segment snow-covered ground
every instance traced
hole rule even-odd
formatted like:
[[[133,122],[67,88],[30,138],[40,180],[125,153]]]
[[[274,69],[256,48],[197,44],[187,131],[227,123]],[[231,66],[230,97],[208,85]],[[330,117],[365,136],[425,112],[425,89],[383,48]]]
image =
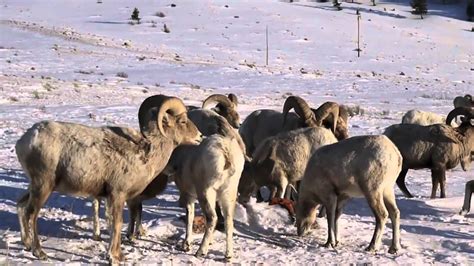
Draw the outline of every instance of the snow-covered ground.
[[[445,114],[452,109],[452,100],[456,95],[474,94],[474,43],[471,23],[459,19],[464,13],[463,4],[449,5],[429,3],[432,15],[422,20],[411,14],[407,1],[382,2],[373,8],[368,1],[343,4],[343,11],[336,12],[326,3],[266,0],[252,1],[109,1],[38,1],[0,0],[0,201],[0,262],[25,263],[37,260],[21,245],[16,210],[16,202],[29,184],[16,159],[13,144],[32,123],[48,119],[76,122],[91,125],[123,125],[137,128],[137,109],[142,100],[151,95],[161,93],[180,96],[188,104],[199,104],[208,94],[235,92],[240,100],[239,112],[244,119],[252,110],[263,108],[281,109],[284,99],[291,94],[303,96],[314,107],[328,100],[361,107],[365,112],[350,119],[350,135],[380,134],[386,126],[399,122],[404,112],[414,108]],[[385,230],[383,248],[375,255],[363,251],[373,233],[374,219],[364,200],[351,200],[340,220],[341,245],[337,250],[320,247],[326,236],[325,221],[307,237],[299,238],[284,209],[253,202],[250,209],[237,208],[235,238],[236,262],[244,264],[371,263],[409,264],[434,263],[474,264],[474,215],[456,215],[462,204],[464,183],[474,177],[474,170],[464,172],[458,167],[448,172],[448,199],[429,199],[431,184],[430,172],[425,170],[410,171],[407,178],[409,188],[418,197],[406,200],[396,188],[398,206],[401,211],[402,249],[396,256],[387,253],[391,232],[390,225]],[[103,222],[104,241],[92,241],[91,203],[87,200],[53,193],[40,214],[39,229],[43,245],[52,262],[105,262],[108,236]],[[207,259],[199,259],[180,251],[177,245],[184,237],[183,209],[178,208],[176,187],[172,183],[163,194],[145,203],[144,220],[148,235],[135,243],[122,245],[128,262],[145,263],[178,263],[209,264],[222,263],[224,247],[223,234],[218,232]],[[361,10],[362,53],[359,59],[356,52],[356,8]],[[140,9],[141,25],[130,25],[128,19],[134,7]],[[265,66],[265,28],[269,30],[269,66]],[[192,252],[196,251],[201,235],[197,235]],[[126,73],[127,78],[117,77],[119,72]],[[171,33],[162,32],[165,23]],[[155,16],[162,11],[166,17]]]

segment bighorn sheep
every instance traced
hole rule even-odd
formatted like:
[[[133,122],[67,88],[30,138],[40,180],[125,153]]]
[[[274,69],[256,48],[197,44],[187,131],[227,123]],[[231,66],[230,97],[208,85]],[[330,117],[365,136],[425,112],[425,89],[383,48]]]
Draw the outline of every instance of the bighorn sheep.
[[[130,221],[127,233],[127,237],[131,240],[145,233],[141,223],[142,205],[143,201],[154,197],[165,189],[167,184],[168,176],[162,173],[150,183],[144,191],[137,197],[127,202],[130,212]],[[235,136],[243,150],[245,147],[242,140],[235,130],[230,125],[226,119],[215,112],[211,110],[196,109],[188,112],[188,117],[197,127],[204,136],[210,136],[214,134],[219,134],[223,136]],[[217,206],[218,221],[220,222],[224,219],[221,214],[219,206]]]
[[[348,199],[354,197],[365,197],[376,218],[375,232],[366,251],[376,251],[381,244],[381,239],[388,214],[391,220],[393,229],[392,243],[388,253],[396,253],[400,248],[400,215],[396,203],[394,193],[394,185],[402,165],[402,158],[396,146],[385,136],[357,136],[319,148],[310,159],[300,186],[300,191],[296,209],[296,220],[297,232],[299,236],[305,235],[309,230],[315,219],[316,205],[321,204],[326,208],[328,227],[328,238],[325,247],[336,247],[338,243],[338,227],[337,222],[342,212],[342,208]]]
[[[194,217],[194,203],[197,199],[206,218],[206,231],[196,256],[203,256],[207,254],[209,245],[213,238],[213,234],[217,221],[215,206],[217,201],[223,212],[225,221],[226,247],[225,258],[229,260],[233,255],[233,243],[232,239],[233,229],[233,219],[239,181],[244,165],[244,159],[245,149],[241,141],[238,141],[239,135],[228,125],[226,136],[216,134],[206,138],[198,145],[182,145],[176,148],[164,172],[172,176],[180,192],[180,206],[186,206],[187,219],[186,224],[186,237],[183,243],[183,250],[189,251],[192,240],[192,228]]]
[[[462,208],[460,212],[460,215],[463,215],[469,213],[470,211],[471,200],[472,194],[474,191],[474,180],[470,180],[472,181],[468,181],[465,186],[465,191],[464,202]]]
[[[411,198],[412,194],[408,190],[405,184],[405,177],[409,169],[416,169],[427,168],[431,169],[432,181],[433,185],[432,188],[431,198],[435,198],[438,186],[440,184],[441,194],[441,199],[446,197],[445,189],[446,181],[445,170],[455,168],[460,162],[463,170],[468,171],[471,160],[471,152],[474,151],[474,128],[471,121],[474,117],[474,109],[459,107],[451,111],[448,115],[446,121],[447,125],[439,124],[428,126],[423,126],[411,124],[403,124],[393,125],[387,128],[384,133],[387,136],[393,141],[400,151],[403,157],[403,168],[397,180],[397,185],[406,196]],[[454,118],[458,116],[463,116],[461,125],[456,128],[449,126]]]
[[[263,143],[257,147],[252,157],[252,162],[245,164],[245,169],[239,184],[239,202],[244,203],[248,201],[252,193],[256,191],[259,187],[266,186],[270,188],[271,192],[271,198],[278,197],[283,198],[288,184],[294,185],[301,180],[308,161],[312,154],[321,146],[337,142],[337,140],[331,131],[322,127],[310,127],[281,133],[275,136],[265,139]]]
[[[291,96],[286,99],[283,109],[284,113],[272,110],[263,109],[252,112],[243,122],[239,130],[243,140],[246,145],[247,153],[250,157],[256,148],[265,138],[277,135],[279,133],[288,131],[317,124],[330,128],[334,131],[333,120],[329,113],[335,113],[334,109],[329,112],[328,108],[333,108],[337,104],[329,102],[323,104],[317,109],[311,109],[305,101],[301,97],[295,96]],[[344,139],[348,137],[348,126],[347,124],[348,114],[344,107],[339,106],[338,115],[336,126],[335,135],[337,139]],[[293,108],[300,111],[298,115],[289,111]],[[317,119],[322,119],[322,121],[317,121]],[[324,114],[328,116],[323,117]]]
[[[461,107],[474,108],[474,102],[472,97],[470,94],[466,94],[464,97],[460,96],[456,97],[453,101],[453,104],[455,108]]]
[[[404,115],[402,119],[402,124],[416,124],[424,126],[436,124],[441,124],[445,123],[445,117],[441,115],[435,113],[417,110],[408,110]]]
[[[30,180],[28,191],[17,203],[22,241],[27,249],[32,249],[34,256],[44,260],[48,257],[42,250],[38,236],[37,221],[39,211],[53,191],[80,196],[105,197],[109,208],[111,217],[111,234],[108,254],[110,262],[115,264],[124,258],[120,248],[121,238],[122,212],[125,201],[139,195],[146,187],[164,168],[174,148],[181,143],[194,142],[200,140],[200,133],[192,122],[188,120],[185,106],[179,98],[160,95],[152,107],[141,112],[157,119],[148,119],[149,123],[141,133],[131,128],[117,127],[103,127],[97,128],[71,123],[47,121],[40,122],[32,126],[16,143],[16,152],[19,161]],[[33,241],[30,234],[30,225],[32,230]]]
[[[207,108],[211,103],[218,103],[215,107],[211,109],[217,113],[222,116],[235,128],[240,128],[240,118],[237,111],[238,101],[236,94],[231,93],[227,96],[220,94],[215,94],[211,95],[204,100],[201,108],[194,106],[187,106],[188,111],[193,111],[197,109],[198,110]]]

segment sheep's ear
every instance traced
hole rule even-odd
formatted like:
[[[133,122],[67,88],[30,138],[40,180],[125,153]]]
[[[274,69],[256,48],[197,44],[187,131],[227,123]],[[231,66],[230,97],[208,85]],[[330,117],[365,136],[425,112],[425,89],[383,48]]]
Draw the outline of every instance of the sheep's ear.
[[[170,114],[166,113],[163,116],[163,120],[162,122],[165,127],[169,128],[174,127],[175,123],[175,122],[172,118]]]
[[[185,113],[178,115],[176,118],[176,123],[180,124],[184,124],[188,123],[188,118],[186,114],[187,113]]]

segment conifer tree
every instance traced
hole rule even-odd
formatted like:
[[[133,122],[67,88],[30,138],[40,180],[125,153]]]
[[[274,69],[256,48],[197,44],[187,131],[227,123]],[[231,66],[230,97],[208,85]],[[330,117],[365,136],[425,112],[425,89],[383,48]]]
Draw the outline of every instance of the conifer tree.
[[[139,10],[136,8],[135,7],[132,13],[131,18],[131,19],[137,21],[138,25],[140,23],[140,19],[141,19],[139,16]]]
[[[426,14],[427,12],[427,1],[425,0],[413,0],[411,3],[411,5],[413,9],[412,13],[414,14],[418,14],[422,17],[420,18],[423,19],[423,14]]]

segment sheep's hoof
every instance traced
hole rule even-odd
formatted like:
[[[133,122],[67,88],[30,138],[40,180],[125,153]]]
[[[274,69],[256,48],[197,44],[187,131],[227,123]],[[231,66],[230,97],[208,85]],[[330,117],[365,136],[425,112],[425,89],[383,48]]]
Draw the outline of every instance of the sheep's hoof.
[[[114,256],[111,254],[109,254],[109,264],[112,265],[116,265],[120,264],[120,262],[124,261],[124,256],[121,251],[118,255]]]
[[[470,210],[461,209],[461,212],[460,210],[459,215],[463,215],[463,216],[467,214],[469,211]]]
[[[190,244],[188,242],[184,242],[182,246],[183,251],[188,252],[190,251]]]
[[[231,262],[233,257],[232,255],[226,255],[225,258],[225,262]]]
[[[373,246],[375,245],[369,245],[365,250],[365,251],[373,253],[374,253],[378,250]]]
[[[146,236],[146,230],[142,227],[141,226],[138,230],[138,232],[137,237],[141,237]]]
[[[333,248],[334,248],[336,247],[338,242],[334,242],[328,241],[322,246],[326,248],[332,247]]]
[[[396,254],[398,252],[399,248],[400,247],[397,247],[391,246],[388,251],[390,254]]]
[[[42,260],[47,260],[48,258],[47,254],[41,249],[37,249],[33,251],[33,255],[39,259]]]
[[[196,253],[195,256],[198,257],[205,257],[207,254],[207,252],[202,251],[204,250],[199,249]]]
[[[101,241],[102,239],[100,235],[93,235],[92,239],[93,237],[93,240],[97,241]]]

